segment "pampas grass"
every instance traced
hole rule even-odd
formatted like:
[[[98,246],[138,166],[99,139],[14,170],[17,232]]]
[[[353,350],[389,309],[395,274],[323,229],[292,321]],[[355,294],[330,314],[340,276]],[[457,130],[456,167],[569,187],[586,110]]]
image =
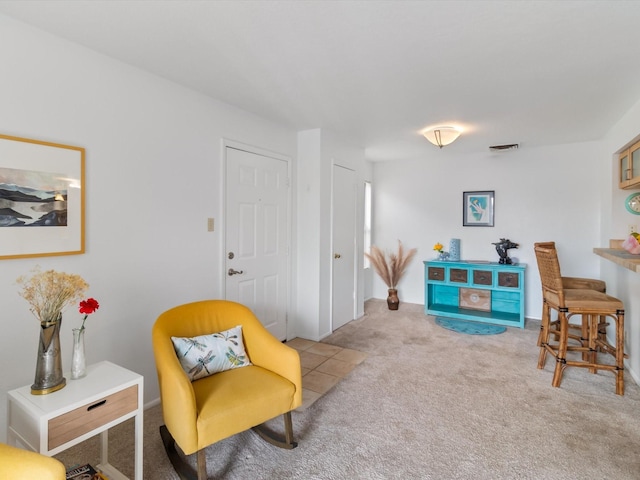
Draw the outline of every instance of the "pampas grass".
[[[371,246],[370,253],[365,253],[366,257],[370,260],[375,270],[389,289],[396,289],[398,283],[404,274],[408,265],[417,252],[416,247],[406,252],[405,251],[401,241],[398,241],[398,249],[397,253],[389,253],[385,254],[382,250],[375,245]]]

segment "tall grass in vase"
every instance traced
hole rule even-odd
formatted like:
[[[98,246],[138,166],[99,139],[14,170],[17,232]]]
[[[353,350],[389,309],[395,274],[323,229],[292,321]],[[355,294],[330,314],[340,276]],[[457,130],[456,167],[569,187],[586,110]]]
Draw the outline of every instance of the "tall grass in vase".
[[[416,248],[406,251],[403,246],[401,241],[398,241],[398,248],[397,252],[384,252],[378,247],[374,245],[370,248],[370,253],[364,253],[370,261],[373,267],[376,272],[387,286],[389,295],[387,300],[389,310],[398,310],[399,306],[399,299],[397,293],[397,286],[404,274],[409,264],[417,252]]]

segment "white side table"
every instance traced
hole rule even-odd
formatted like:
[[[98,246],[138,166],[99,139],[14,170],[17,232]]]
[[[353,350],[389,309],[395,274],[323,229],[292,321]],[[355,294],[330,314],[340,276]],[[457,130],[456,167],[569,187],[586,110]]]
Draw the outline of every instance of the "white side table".
[[[86,376],[81,379],[67,381],[66,387],[58,391],[45,395],[33,395],[29,385],[8,392],[7,421],[7,440],[9,444],[50,456],[55,455],[97,434],[101,434],[101,463],[96,466],[112,479],[126,479],[126,477],[108,462],[108,429],[135,416],[135,480],[143,480],[143,376],[107,361],[88,366]]]

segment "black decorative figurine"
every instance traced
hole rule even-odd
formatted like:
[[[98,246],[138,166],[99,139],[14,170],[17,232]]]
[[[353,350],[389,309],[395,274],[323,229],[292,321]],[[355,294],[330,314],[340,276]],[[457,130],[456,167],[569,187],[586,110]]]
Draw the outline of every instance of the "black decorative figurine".
[[[496,250],[500,258],[499,260],[499,264],[512,264],[512,260],[508,256],[508,249],[518,248],[519,244],[512,242],[508,239],[501,238],[499,242],[491,243],[496,246]]]

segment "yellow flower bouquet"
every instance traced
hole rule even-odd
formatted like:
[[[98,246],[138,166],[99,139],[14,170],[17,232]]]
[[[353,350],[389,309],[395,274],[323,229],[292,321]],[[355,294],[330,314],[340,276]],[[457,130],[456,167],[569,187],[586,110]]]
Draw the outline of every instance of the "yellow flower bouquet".
[[[434,245],[433,250],[437,252],[438,256],[438,259],[442,260],[446,260],[449,256],[449,253],[443,250],[444,246],[440,243],[438,242]]]

